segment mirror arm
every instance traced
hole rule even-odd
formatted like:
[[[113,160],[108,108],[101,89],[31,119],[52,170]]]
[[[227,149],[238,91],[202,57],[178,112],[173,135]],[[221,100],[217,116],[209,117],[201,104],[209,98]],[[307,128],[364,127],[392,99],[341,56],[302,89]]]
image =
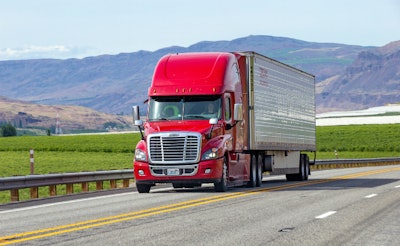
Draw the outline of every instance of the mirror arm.
[[[214,126],[214,124],[212,124],[210,131],[207,135],[208,136],[206,136],[208,140],[211,139]]]
[[[141,139],[144,140],[145,140],[144,134],[142,130],[142,127],[140,126],[138,126],[141,136]]]

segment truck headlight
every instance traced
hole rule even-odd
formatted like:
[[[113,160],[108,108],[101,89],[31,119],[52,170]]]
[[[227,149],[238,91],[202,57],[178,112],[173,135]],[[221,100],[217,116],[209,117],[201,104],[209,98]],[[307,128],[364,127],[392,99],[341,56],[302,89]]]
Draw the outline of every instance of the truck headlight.
[[[146,152],[140,149],[136,149],[135,152],[135,160],[138,161],[145,161],[147,160],[146,156]]]
[[[206,160],[215,159],[218,157],[218,148],[212,148],[203,153],[202,158],[202,160]]]

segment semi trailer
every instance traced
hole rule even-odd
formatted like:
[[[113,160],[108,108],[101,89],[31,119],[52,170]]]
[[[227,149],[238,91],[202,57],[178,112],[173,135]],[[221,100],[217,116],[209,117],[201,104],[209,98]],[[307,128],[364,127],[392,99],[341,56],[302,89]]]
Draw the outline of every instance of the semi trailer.
[[[268,172],[273,175],[285,175],[288,181],[299,180],[307,180],[310,173],[310,162],[308,154],[314,153],[314,161],[316,148],[315,101],[315,76],[275,60],[254,52],[199,52],[197,53],[182,53],[165,55],[158,62],[155,68],[151,85],[148,90],[147,115],[145,120],[140,119],[139,106],[133,106],[134,124],[139,127],[142,138],[136,146],[133,167],[136,186],[139,193],[148,193],[152,187],[158,183],[171,183],[174,188],[188,188],[200,186],[204,183],[213,183],[215,191],[224,192],[228,187],[246,185],[253,188],[262,184],[263,173]]]

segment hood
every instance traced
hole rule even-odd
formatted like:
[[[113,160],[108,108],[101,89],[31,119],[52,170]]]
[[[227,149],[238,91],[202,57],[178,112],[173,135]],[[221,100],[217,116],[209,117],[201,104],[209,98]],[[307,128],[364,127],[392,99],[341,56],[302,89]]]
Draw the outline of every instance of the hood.
[[[210,125],[208,120],[187,120],[183,121],[179,120],[172,120],[168,121],[146,122],[144,126],[145,128],[145,133],[146,135],[157,132],[181,131],[193,132],[197,132],[202,134],[203,135],[209,132],[211,128],[211,125]],[[216,128],[215,126],[214,129]]]

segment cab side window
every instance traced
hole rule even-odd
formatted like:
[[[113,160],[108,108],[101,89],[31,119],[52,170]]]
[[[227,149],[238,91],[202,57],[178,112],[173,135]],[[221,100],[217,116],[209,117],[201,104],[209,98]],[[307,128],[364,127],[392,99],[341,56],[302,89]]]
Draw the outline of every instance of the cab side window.
[[[224,102],[225,108],[224,112],[225,110],[225,119],[226,121],[230,121],[231,119],[231,101],[229,97],[225,97]]]

